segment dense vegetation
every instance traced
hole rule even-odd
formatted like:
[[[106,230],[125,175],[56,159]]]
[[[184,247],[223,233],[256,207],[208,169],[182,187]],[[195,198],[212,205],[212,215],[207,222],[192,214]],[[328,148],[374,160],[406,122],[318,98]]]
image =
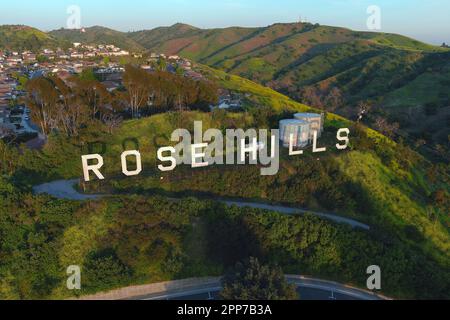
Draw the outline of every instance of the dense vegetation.
[[[40,77],[28,81],[26,85],[27,96],[26,103],[31,110],[31,115],[34,123],[38,124],[43,134],[47,136],[52,132],[58,132],[70,136],[78,136],[81,128],[92,126],[96,121],[108,126],[110,134],[118,126],[124,117],[138,118],[143,114],[149,114],[172,110],[198,109],[208,110],[210,104],[218,103],[217,90],[214,84],[207,81],[198,81],[164,71],[150,73],[138,67],[127,65],[124,75],[124,88],[111,93],[96,79],[92,70],[87,70],[77,76],[73,76],[65,82],[56,76]]]
[[[144,167],[151,174],[136,178],[121,179],[117,174],[119,154],[123,148],[127,149],[137,141],[131,138],[123,140],[122,135],[156,137],[151,131],[181,124],[190,124],[192,119],[208,118],[208,114],[186,113],[179,119],[175,114],[159,115],[143,120],[126,121],[113,141],[106,144],[107,182],[117,191],[139,194],[165,192],[200,196],[204,195],[246,197],[308,206],[316,210],[324,208],[353,216],[372,225],[371,232],[357,231],[312,217],[289,217],[247,209],[229,209],[217,203],[189,200],[179,203],[152,197],[116,197],[83,204],[30,195],[28,189],[33,180],[68,178],[79,175],[80,140],[69,141],[52,135],[43,152],[3,152],[2,164],[9,164],[9,178],[2,179],[2,239],[6,245],[1,247],[4,279],[10,279],[7,287],[23,297],[64,296],[64,265],[69,264],[82,264],[87,283],[81,294],[90,293],[131,284],[202,275],[219,275],[229,266],[251,255],[282,265],[285,272],[307,274],[360,285],[364,285],[364,268],[375,263],[383,266],[384,293],[405,297],[442,297],[448,292],[448,257],[447,253],[448,233],[443,228],[449,193],[443,189],[445,202],[434,203],[434,194],[427,183],[417,184],[416,179],[428,180],[419,171],[414,179],[396,175],[406,172],[396,163],[399,159],[410,161],[406,152],[397,158],[388,151],[382,163],[365,137],[355,139],[353,145],[356,150],[341,156],[335,154],[323,157],[319,163],[310,157],[288,161],[285,157],[279,175],[263,179],[256,168],[212,168],[201,172],[182,168],[163,180],[153,176],[154,150],[152,139],[139,139],[139,148],[144,156]],[[239,127],[252,116],[227,119]],[[91,152],[101,151],[101,145],[92,140]],[[425,209],[420,192],[429,196],[429,204]],[[96,129],[97,139],[107,138],[106,130],[103,137]],[[164,134],[155,140],[165,144]],[[436,186],[443,185],[437,173]],[[347,170],[352,170],[353,175],[347,175]],[[25,258],[33,254],[32,261]],[[343,161],[351,162],[341,167]]]
[[[237,263],[235,267],[230,269],[223,278],[222,283],[223,288],[220,294],[221,298],[225,300],[294,300],[298,299],[297,286],[288,284],[282,269],[279,267],[267,265],[261,265],[258,259],[251,257],[248,261]]]
[[[403,145],[393,146],[386,142],[374,143],[360,127],[350,127],[353,135],[352,151],[343,153],[330,149],[327,153],[319,155],[306,154],[302,157],[289,157],[283,152],[280,171],[276,176],[261,177],[258,166],[215,166],[204,169],[193,170],[187,167],[181,167],[170,173],[162,175],[156,171],[155,153],[158,146],[170,145],[168,138],[171,131],[179,127],[191,128],[194,120],[203,120],[204,129],[211,127],[259,127],[251,114],[224,118],[219,111],[211,115],[186,113],[181,118],[176,115],[158,116],[148,120],[146,125],[133,123],[124,125],[118,132],[120,137],[131,137],[124,140],[115,140],[107,143],[108,148],[104,154],[108,179],[99,183],[94,182],[86,186],[93,192],[116,192],[178,194],[211,197],[232,197],[283,203],[344,214],[380,227],[384,231],[395,233],[406,242],[419,246],[442,262],[448,259],[448,168],[429,164]],[[143,155],[144,173],[134,179],[121,176],[118,165],[123,144],[139,148]],[[333,146],[336,128],[330,125],[326,130],[322,145]],[[445,200],[439,206],[435,201],[435,192],[443,193]],[[139,139],[138,129],[154,139]],[[440,173],[434,177],[434,185],[429,180],[435,170]]]
[[[448,298],[449,236],[449,193],[448,166],[431,164],[402,144],[397,144],[379,133],[330,113],[326,114],[325,133],[320,141],[330,149],[327,153],[313,155],[307,150],[303,157],[293,158],[282,154],[282,165],[278,176],[261,177],[257,167],[217,167],[195,170],[180,167],[173,173],[162,175],[155,169],[155,156],[157,147],[169,145],[170,132],[178,128],[193,129],[193,120],[203,120],[203,128],[276,128],[279,119],[292,116],[295,111],[313,110],[274,91],[238,77],[202,67],[203,72],[220,86],[239,91],[245,95],[246,105],[241,113],[181,111],[176,107],[170,112],[157,114],[147,118],[124,121],[112,132],[91,108],[94,123],[79,125],[77,135],[66,135],[60,128],[50,130],[47,144],[39,151],[0,143],[0,240],[0,255],[1,295],[8,298],[66,297],[71,294],[65,288],[65,267],[75,264],[82,266],[84,283],[80,295],[127,285],[204,275],[220,275],[229,267],[250,256],[258,257],[263,263],[278,263],[286,273],[306,274],[364,286],[367,266],[377,264],[383,269],[383,292],[397,297]],[[88,190],[114,192],[117,196],[81,203],[31,195],[31,186],[46,181],[80,177],[80,155],[99,152],[105,159],[105,182],[81,185]],[[310,215],[288,217],[276,213],[225,206],[216,202],[191,199],[169,200],[167,196],[234,197],[304,206],[317,211],[326,210],[353,217],[371,225],[370,231],[355,230],[345,225],[338,225]],[[137,178],[123,178],[120,173],[120,152],[136,148],[142,152],[145,173]],[[351,127],[351,149],[344,152],[334,150],[336,128]],[[58,107],[62,106],[61,94],[47,95],[54,98]],[[68,97],[85,98],[90,95],[77,94]]]
[[[52,199],[45,196],[33,196],[17,189],[2,178],[0,193],[2,204],[0,211],[0,272],[1,278],[0,297],[9,299],[60,298],[117,288],[122,286],[195,276],[220,275],[237,261],[254,256],[266,263],[279,263],[286,273],[307,274],[363,285],[367,266],[376,263],[383,267],[383,292],[401,297],[439,298],[448,297],[449,282],[447,270],[439,267],[424,256],[390,237],[353,230],[346,226],[333,224],[309,215],[290,217],[258,210],[231,208],[216,203],[187,199],[177,202],[159,197],[115,197],[93,202],[79,203]],[[66,290],[66,268],[70,265],[79,265],[82,269],[82,290],[76,293]]]

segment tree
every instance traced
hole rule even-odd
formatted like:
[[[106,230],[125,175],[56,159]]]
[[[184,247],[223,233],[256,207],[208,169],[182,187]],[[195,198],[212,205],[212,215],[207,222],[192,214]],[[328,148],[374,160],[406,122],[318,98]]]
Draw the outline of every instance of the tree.
[[[250,258],[248,262],[238,264],[226,274],[222,280],[223,289],[220,294],[223,299],[228,300],[294,300],[299,298],[295,285],[288,284],[282,271],[281,268],[267,265],[261,265],[257,258]]]
[[[97,290],[102,289],[107,289],[121,284],[127,281],[130,274],[130,270],[117,256],[113,249],[105,249],[98,252],[93,252],[88,255],[84,266],[85,270],[85,278],[86,286],[88,289],[93,289]]]
[[[3,174],[12,175],[12,174],[17,166],[17,159],[19,158],[19,154],[18,149],[11,146],[4,141],[5,140],[0,139],[0,174]],[[1,132],[0,135],[1,137]]]
[[[25,90],[26,84],[29,79],[28,78],[26,75],[23,75],[17,72],[14,72],[12,75],[13,78],[18,81],[19,85],[17,87],[18,90]]]
[[[90,115],[92,119],[98,118],[100,114],[106,110],[103,109],[107,108],[110,104],[111,97],[105,86],[100,83],[95,77],[91,78],[88,73],[84,75],[77,78],[72,79],[75,85],[75,96],[79,99],[81,99],[80,103],[84,104],[88,107],[91,114]]]
[[[372,108],[373,107],[369,104],[364,102],[360,102],[358,105],[358,117],[357,122],[361,122],[365,116],[369,113]]]
[[[52,82],[46,78],[40,77],[31,80],[26,84],[28,94],[27,97],[27,101],[32,113],[31,114],[34,122],[39,125],[43,134],[48,135],[55,126],[57,112],[56,107],[58,101],[59,95]]]
[[[316,87],[312,86],[308,86],[302,89],[301,89],[299,94],[301,98],[305,100],[305,102],[306,102],[311,105],[318,108],[322,108],[323,104],[320,92],[319,91]]]
[[[0,126],[0,139],[3,138],[7,137],[8,138],[8,142],[10,143],[14,142],[17,138],[17,135],[13,128],[14,127],[5,126],[1,125],[3,126]]]
[[[157,63],[157,67],[158,71],[164,71],[162,72],[166,71],[167,67],[167,61],[163,58],[159,58],[158,62]]]
[[[150,94],[149,78],[148,73],[140,68],[131,65],[127,65],[123,78],[123,83],[127,90],[129,106],[131,109],[132,116],[133,118],[137,117],[139,113],[139,109],[145,105],[148,101]]]
[[[385,118],[381,117],[377,117],[375,121],[375,129],[376,129],[387,136],[391,138],[393,138],[397,132],[399,128],[400,127],[398,123],[389,123]]]
[[[123,121],[123,118],[119,116],[115,115],[111,113],[107,113],[103,115],[102,118],[103,123],[107,126],[109,135],[110,134],[113,134],[114,130],[119,127]]]
[[[414,144],[414,145],[416,148],[417,149],[418,149],[423,146],[427,144],[427,141],[424,139],[418,139]]]
[[[342,92],[337,87],[333,87],[326,97],[325,100],[325,105],[327,110],[329,111],[333,111],[340,107],[343,103],[343,101],[344,101]]]
[[[450,198],[447,192],[443,189],[439,189],[437,190],[431,194],[431,198],[433,205],[434,203],[437,207],[445,209],[445,208],[449,208],[450,204]]]
[[[90,68],[82,71],[78,78],[85,81],[94,81],[98,80],[96,76],[95,75],[94,70],[91,68]]]
[[[177,65],[175,71],[178,76],[183,76],[184,74],[184,69],[179,65]]]
[[[67,136],[78,136],[78,131],[81,126],[88,118],[88,112],[87,107],[65,82],[58,77],[54,76],[50,78],[59,94],[59,106],[57,109],[57,121],[58,129],[62,130]]]
[[[0,299],[5,300],[18,300],[20,299],[20,295],[17,289],[17,281],[13,275],[9,272],[7,270],[6,274],[0,274]]]

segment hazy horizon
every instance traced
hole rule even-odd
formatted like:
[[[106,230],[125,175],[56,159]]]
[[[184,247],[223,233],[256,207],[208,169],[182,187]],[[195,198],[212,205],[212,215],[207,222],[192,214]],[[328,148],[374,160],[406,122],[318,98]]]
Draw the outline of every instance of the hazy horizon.
[[[371,31],[402,34],[422,41],[438,45],[444,42],[450,42],[450,19],[446,16],[450,9],[450,1],[442,0],[423,1],[419,0],[399,0],[392,3],[387,0],[372,1],[368,0],[282,0],[278,1],[260,0],[227,0],[215,1],[197,0],[143,1],[135,0],[110,2],[106,0],[92,1],[83,0],[73,1],[64,0],[56,2],[51,0],[34,1],[30,0],[18,0],[4,4],[0,16],[0,24],[19,24],[31,26],[44,31],[49,31],[67,27],[67,21],[70,15],[66,10],[73,4],[81,9],[80,19],[81,27],[101,26],[124,32],[145,30],[182,23],[205,29],[233,27],[262,27],[277,23],[290,23],[297,22],[301,19],[313,23],[347,28],[359,31]],[[369,16],[366,9],[372,5],[377,5],[381,10],[381,30],[368,30],[366,23]]]

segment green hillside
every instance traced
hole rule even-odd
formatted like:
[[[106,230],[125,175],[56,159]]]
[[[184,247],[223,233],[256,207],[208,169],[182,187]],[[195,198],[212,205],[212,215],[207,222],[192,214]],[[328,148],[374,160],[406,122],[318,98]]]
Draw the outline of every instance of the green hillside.
[[[66,265],[75,264],[82,265],[87,280],[82,293],[91,293],[129,285],[197,276],[220,275],[229,266],[243,257],[254,255],[283,266],[286,272],[306,274],[364,286],[367,265],[380,264],[383,274],[383,292],[401,298],[448,298],[450,283],[448,272],[450,264],[449,174],[448,166],[432,164],[400,141],[396,143],[384,135],[333,112],[326,112],[324,133],[319,145],[328,147],[327,153],[313,154],[309,148],[302,156],[291,157],[282,149],[279,174],[261,177],[259,166],[217,166],[195,169],[182,165],[172,172],[163,174],[157,170],[156,152],[159,147],[170,145],[170,133],[179,127],[192,131],[194,121],[203,120],[203,128],[277,128],[280,119],[291,117],[296,112],[323,112],[292,98],[305,99],[300,90],[311,87],[325,91],[338,86],[350,103],[366,99],[383,100],[387,110],[395,111],[415,103],[414,94],[421,95],[421,103],[431,103],[423,97],[430,89],[436,99],[444,99],[448,70],[448,52],[401,36],[356,32],[346,29],[306,24],[279,24],[263,28],[234,28],[205,30],[179,24],[171,27],[126,34],[152,51],[183,55],[199,61],[193,68],[221,87],[240,93],[243,101],[243,110],[238,112],[219,110],[208,112],[191,111],[158,113],[146,118],[125,121],[111,133],[100,121],[81,127],[78,136],[70,138],[54,132],[42,150],[10,147],[0,142],[0,160],[7,165],[0,168],[0,257],[0,298],[50,298],[71,296],[64,286]],[[100,153],[106,162],[102,171],[107,180],[76,186],[88,192],[109,194],[108,198],[83,202],[66,201],[32,194],[32,185],[55,180],[79,178],[82,173],[80,155]],[[345,216],[370,225],[370,231],[357,230],[312,216],[287,216],[260,210],[229,208],[214,201],[220,198],[245,199],[249,201],[288,205]],[[120,156],[123,150],[138,150],[142,153],[143,173],[136,177],[124,177],[121,171]],[[343,127],[351,128],[351,147],[345,151],[336,151],[336,130]],[[73,33],[57,36],[68,41],[93,41],[106,31],[96,27],[84,40]],[[336,108],[336,112],[345,114],[349,111]],[[113,34],[113,38],[121,38],[124,34]]]
[[[318,156],[324,162],[323,167],[315,165],[316,158],[310,155],[301,160],[289,157],[283,158],[281,172],[275,177],[261,177],[257,168],[234,168],[230,169],[219,167],[197,172],[193,178],[188,169],[167,176],[165,181],[161,181],[158,176],[114,180],[110,186],[121,192],[153,192],[158,189],[168,192],[186,192],[191,195],[206,193],[216,196],[258,199],[313,207],[320,203],[330,203],[330,207],[319,207],[318,209],[336,211],[344,215],[348,215],[394,233],[405,242],[415,246],[420,246],[442,263],[448,263],[449,239],[447,220],[444,213],[430,203],[430,197],[434,191],[445,186],[445,176],[440,183],[434,185],[427,178],[427,169],[430,165],[421,157],[406,147],[398,145],[373,130],[365,128],[363,133],[358,131],[352,122],[328,112],[325,126],[331,137],[336,127],[351,127],[356,140],[353,151],[346,153],[333,153]],[[157,151],[154,142],[141,140],[143,136],[159,136],[158,145],[170,145],[168,138],[170,133],[177,128],[192,128],[193,120],[202,120],[205,131],[208,127],[219,128],[223,126],[222,121],[238,127],[264,126],[277,127],[277,120],[299,111],[316,111],[309,107],[298,103],[272,90],[236,76],[228,77],[223,72],[207,69],[204,73],[210,72],[210,77],[218,80],[223,87],[249,93],[253,105],[264,105],[272,109],[274,113],[264,114],[265,121],[254,117],[261,115],[261,109],[256,113],[230,114],[225,117],[214,114],[185,113],[182,118],[174,114],[159,115],[148,119],[129,122],[124,125],[109,144],[115,146],[110,149],[111,163],[121,154],[123,137],[132,137],[138,139],[140,146],[147,155],[147,168],[155,168],[155,159],[151,156]],[[314,171],[323,169],[333,185],[324,186],[313,191],[301,185],[314,177]],[[439,216],[440,223],[430,217],[430,210]],[[321,194],[334,194],[338,198],[322,198]],[[341,196],[349,200],[337,207]],[[358,196],[349,192],[353,187],[358,190]],[[301,200],[303,193],[306,198]]]
[[[0,154],[9,165],[0,181],[0,200],[6,204],[0,208],[0,234],[6,235],[0,243],[0,253],[7,257],[0,262],[0,274],[3,282],[0,297],[51,298],[72,295],[60,285],[65,278],[59,272],[69,263],[81,264],[88,280],[83,288],[83,294],[130,285],[196,276],[220,275],[226,267],[243,257],[255,255],[282,265],[286,272],[307,274],[364,286],[366,266],[375,263],[383,267],[384,293],[403,298],[421,297],[428,298],[448,297],[449,235],[449,222],[444,203],[435,201],[435,193],[439,190],[448,196],[448,175],[442,171],[431,178],[428,172],[432,165],[403,145],[394,143],[382,135],[331,113],[327,114],[324,134],[319,143],[329,146],[328,152],[314,155],[308,149],[303,157],[289,157],[283,150],[279,174],[263,178],[257,166],[217,166],[194,170],[184,166],[165,174],[157,171],[155,154],[158,147],[170,145],[170,133],[179,127],[192,130],[194,121],[203,120],[203,128],[276,128],[279,119],[292,116],[293,112],[315,110],[254,82],[200,65],[197,69],[222,87],[245,94],[247,100],[243,112],[168,112],[137,120],[127,120],[112,134],[100,124],[83,129],[78,138],[68,138],[54,133],[42,151],[8,149]],[[105,160],[104,181],[85,184],[86,191],[114,194],[106,199],[81,203],[30,195],[32,185],[46,181],[81,177],[80,155],[100,152]],[[259,210],[228,208],[213,201],[220,197],[229,197],[299,206],[315,211],[325,211],[347,216],[370,225],[371,231],[360,231],[311,216],[286,216]],[[137,148],[142,154],[144,172],[140,176],[124,178],[120,171],[120,153]],[[343,152],[334,150],[336,128],[351,127],[351,149]],[[209,198],[205,202],[186,197]],[[28,270],[34,270],[37,276],[29,277]],[[186,198],[180,202],[174,201],[174,197]]]
[[[153,193],[157,191],[197,194],[207,193],[216,196],[228,196],[300,205],[322,210],[329,210],[353,217],[378,227],[412,245],[417,246],[441,263],[448,263],[448,217],[433,201],[433,193],[439,190],[448,193],[448,173],[441,171],[440,176],[431,182],[428,172],[434,167],[406,146],[395,143],[376,131],[356,125],[352,122],[332,113],[327,113],[325,126],[326,132],[323,143],[333,147],[337,128],[346,127],[351,128],[353,140],[352,151],[343,153],[332,151],[314,156],[310,152],[302,158],[283,156],[281,172],[275,177],[261,177],[258,168],[211,167],[204,171],[198,169],[195,178],[182,168],[162,182],[156,170],[155,154],[158,146],[170,145],[170,133],[177,128],[192,129],[194,120],[202,120],[204,129],[210,128],[249,127],[276,128],[279,120],[299,111],[318,111],[248,80],[206,67],[200,66],[198,70],[225,88],[246,94],[248,101],[244,113],[201,113],[197,112],[165,113],[145,119],[126,121],[113,136],[98,130],[87,130],[82,140],[70,141],[54,137],[41,154],[34,156],[34,160],[21,162],[30,171],[35,171],[41,181],[77,177],[82,173],[79,161],[80,148],[86,152],[103,152],[107,166],[105,175],[111,178],[99,185],[91,184],[90,188],[111,192]],[[123,150],[131,145],[142,152],[146,173],[137,178],[122,178],[117,163]],[[30,182],[30,176],[26,174],[26,180]],[[101,145],[100,141],[104,141],[105,150]]]
[[[47,34],[37,29],[21,25],[4,25],[0,27],[0,49],[4,49],[18,51],[33,50],[33,51],[45,48],[55,48],[59,46],[67,45],[66,41],[62,40],[58,40]]]
[[[189,25],[183,24],[177,24],[167,27],[159,27],[151,30],[151,32],[145,31],[130,32],[126,35],[132,39],[146,48],[150,48],[163,45],[168,41],[175,38],[184,38],[192,36],[198,34],[201,30]]]
[[[110,29],[104,27],[96,26],[91,27],[82,30],[76,30],[62,29],[51,31],[49,34],[54,37],[63,40],[68,41],[71,43],[78,42],[86,44],[112,44],[123,49],[134,51],[139,51],[143,50],[143,47],[128,37],[126,33],[121,32]]]
[[[359,111],[358,105],[362,102],[372,105],[373,109],[365,118],[365,124],[377,128],[376,121],[380,117],[391,123],[400,123],[400,129],[396,134],[405,137],[412,146],[418,138],[426,140],[426,145],[420,150],[434,159],[450,159],[449,152],[437,152],[448,144],[448,135],[430,133],[422,128],[423,118],[430,120],[436,115],[449,117],[445,108],[450,107],[450,50],[434,46],[397,34],[352,31],[344,28],[298,23],[276,24],[262,28],[230,28],[205,30],[179,25],[164,29],[163,41],[158,41],[161,30],[142,31],[131,36],[151,51],[180,55],[235,75],[241,76],[272,88],[296,100],[355,120]],[[448,124],[439,122],[438,132],[448,132]],[[416,116],[410,116],[413,109]]]
[[[343,28],[306,24],[292,23],[294,24],[276,24],[263,28],[231,28],[204,30],[175,26],[164,29],[164,38],[157,37],[162,30],[158,29],[131,34],[131,37],[152,51],[163,52],[170,54],[178,54],[237,75],[265,84],[290,95],[295,98],[300,98],[298,94],[300,90],[308,86],[317,86],[324,92],[338,86],[347,102],[371,98],[381,98],[393,91],[397,90],[424,73],[448,63],[450,51],[423,43],[400,35],[363,32],[358,32]],[[421,101],[420,93],[411,100]]]
[[[177,54],[201,63],[266,85],[295,99],[350,117],[355,117],[356,111],[355,105],[361,101],[368,101],[385,107],[422,107],[426,104],[449,105],[450,98],[448,92],[450,60],[450,50],[426,44],[404,36],[393,34],[354,31],[343,28],[300,23],[281,23],[259,28],[248,28],[234,27],[219,29],[201,29],[188,25],[179,23],[172,26],[126,33],[98,26],[84,29],[86,31],[61,29],[46,34],[35,29],[19,26],[4,26],[3,47],[37,48],[45,44],[54,44],[56,39],[68,43],[77,42],[103,44],[113,44],[125,49],[135,51],[145,50],[170,54]],[[388,109],[388,116],[396,115],[398,110]]]
[[[144,48],[152,52],[180,55],[193,60],[257,82],[266,85],[295,99],[351,117],[355,117],[356,108],[344,108],[356,105],[359,101],[371,101],[381,105],[406,107],[423,106],[424,103],[447,104],[450,98],[447,91],[450,50],[426,44],[404,36],[393,34],[354,31],[344,28],[316,25],[305,23],[281,23],[259,28],[248,28],[234,27],[219,29],[201,29],[188,25],[179,23],[172,26],[134,32],[124,33],[101,27],[86,28],[86,32],[62,29],[49,32],[52,36],[72,42],[98,43],[102,44],[111,43],[130,50],[140,50]],[[333,102],[329,97],[337,92],[332,89],[338,89],[338,102]],[[432,93],[426,96],[423,92],[432,86]],[[389,115],[395,114],[395,110],[388,110]],[[429,82],[431,77],[436,78],[436,82]],[[411,85],[416,90],[410,90]]]

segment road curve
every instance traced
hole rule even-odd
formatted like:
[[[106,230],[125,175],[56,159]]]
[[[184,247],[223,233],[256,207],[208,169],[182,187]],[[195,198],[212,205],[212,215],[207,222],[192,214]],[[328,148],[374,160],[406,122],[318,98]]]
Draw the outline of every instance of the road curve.
[[[96,195],[90,195],[82,194],[75,190],[74,187],[78,182],[78,179],[74,179],[70,180],[60,180],[47,183],[32,187],[35,194],[48,194],[54,197],[59,199],[74,200],[82,200],[97,199],[102,196]]]
[[[279,212],[285,214],[289,215],[302,214],[308,213],[330,220],[334,221],[338,223],[342,223],[350,225],[355,228],[361,228],[367,230],[371,227],[367,225],[352,219],[326,213],[318,212],[297,208],[273,205],[258,203],[238,201],[221,201],[229,205],[234,205],[240,207],[247,207],[260,209]]]
[[[302,290],[310,290],[310,296],[307,300],[383,300],[388,300],[390,299],[368,291],[345,285],[334,282],[300,276],[287,275],[286,278],[289,283],[293,284],[297,287],[299,292]],[[204,298],[208,300],[213,300],[217,298],[219,293],[222,289],[220,281],[216,283],[202,286],[196,286],[189,288],[174,290],[170,290],[163,292],[129,298],[129,300],[200,300]],[[311,288],[313,292],[311,296]]]
[[[335,282],[313,278],[295,275],[285,275],[289,283],[297,285],[297,287],[306,288],[312,288],[314,289],[333,292],[335,294],[340,294],[344,296],[359,300],[390,300],[390,298],[380,295],[374,293],[367,290],[364,290]]]
[[[367,225],[352,219],[327,213],[310,211],[305,209],[282,206],[253,202],[238,201],[216,200],[230,206],[247,207],[278,212],[289,215],[302,214],[309,213],[317,216],[326,219],[339,223],[343,223],[351,226],[354,228],[360,228],[368,231],[371,227]],[[78,183],[78,179],[74,179],[70,180],[59,180],[32,187],[35,194],[48,194],[59,199],[76,200],[84,200],[97,199],[102,197],[105,195],[89,195],[80,193],[73,187]]]
[[[307,300],[344,300],[389,300],[389,298],[368,291],[345,285],[330,281],[295,275],[286,275],[287,281],[297,287],[299,291],[312,289],[314,293]],[[128,298],[131,300],[198,300],[205,299],[212,300],[217,298],[219,293],[222,289],[220,279],[215,282],[205,285],[195,286],[179,289],[172,290],[134,297]]]
[[[203,277],[169,281],[144,285],[132,286],[80,297],[77,299],[84,300],[211,300],[218,299],[219,293],[222,289],[220,277]],[[329,281],[308,277],[296,275],[286,275],[286,278],[289,283],[296,285],[301,299],[306,300],[391,300],[391,299],[374,293],[369,291]]]

